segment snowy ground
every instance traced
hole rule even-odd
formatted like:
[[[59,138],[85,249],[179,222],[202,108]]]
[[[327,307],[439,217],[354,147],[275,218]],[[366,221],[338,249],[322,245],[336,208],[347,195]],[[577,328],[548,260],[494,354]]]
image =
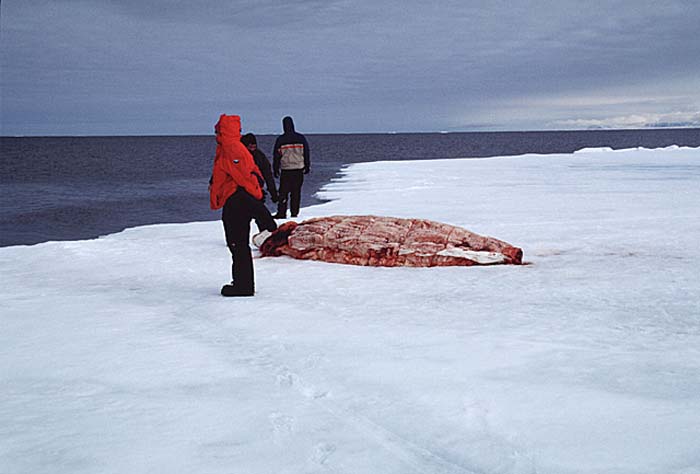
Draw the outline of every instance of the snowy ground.
[[[90,241],[52,243],[0,249],[0,472],[7,473],[463,473],[619,473],[698,474],[700,465],[700,149],[674,148],[661,150],[585,151],[577,154],[460,160],[355,164],[321,193],[330,203],[302,210],[303,217],[337,214],[373,214],[431,219],[461,226],[521,246],[530,265],[459,268],[365,268],[279,258],[256,259],[257,297],[246,299],[222,299],[218,288],[229,279],[229,259],[220,222],[142,227]]]

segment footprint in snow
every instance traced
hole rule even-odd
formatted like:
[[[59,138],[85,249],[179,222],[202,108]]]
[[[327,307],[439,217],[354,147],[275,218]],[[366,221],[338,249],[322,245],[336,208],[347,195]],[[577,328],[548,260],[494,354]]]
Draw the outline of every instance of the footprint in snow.
[[[291,435],[294,431],[294,417],[275,412],[269,415],[269,419],[272,426],[273,436],[278,437],[287,435]]]
[[[313,452],[310,459],[314,462],[320,464],[325,464],[328,459],[336,450],[336,446],[331,443],[327,443],[323,442],[318,444],[314,447]]]

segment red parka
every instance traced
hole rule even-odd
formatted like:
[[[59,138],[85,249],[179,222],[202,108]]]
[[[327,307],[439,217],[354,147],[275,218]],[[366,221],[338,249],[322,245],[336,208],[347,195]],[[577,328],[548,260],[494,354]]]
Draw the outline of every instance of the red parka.
[[[263,176],[256,165],[251,154],[241,142],[241,122],[239,116],[222,114],[215,128],[217,145],[211,180],[210,193],[210,209],[218,209],[223,207],[227,199],[241,187],[256,199],[261,199],[263,195],[257,176]]]

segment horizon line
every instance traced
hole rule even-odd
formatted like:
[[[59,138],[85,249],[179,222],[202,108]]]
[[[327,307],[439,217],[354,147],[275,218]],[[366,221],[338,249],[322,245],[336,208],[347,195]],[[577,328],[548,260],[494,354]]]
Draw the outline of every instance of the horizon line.
[[[432,134],[473,134],[496,133],[551,133],[574,132],[608,132],[641,131],[680,130],[700,130],[700,124],[690,126],[655,126],[624,128],[592,127],[580,129],[531,129],[509,130],[456,130],[448,131],[444,130],[432,131],[405,131],[357,132],[301,132],[307,135],[407,135]],[[78,138],[139,137],[210,137],[214,134],[198,134],[116,134],[112,135],[98,134],[80,134],[72,135],[68,134],[28,135],[4,135],[0,134],[0,138]],[[275,136],[281,134],[277,132],[270,133],[256,133],[257,136]]]

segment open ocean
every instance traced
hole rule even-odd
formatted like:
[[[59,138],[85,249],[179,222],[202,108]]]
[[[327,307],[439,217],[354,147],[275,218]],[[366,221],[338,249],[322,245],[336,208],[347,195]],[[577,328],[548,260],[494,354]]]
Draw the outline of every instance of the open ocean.
[[[149,136],[118,137],[0,137],[0,246],[38,243],[53,240],[72,240],[93,238],[136,226],[159,223],[177,223],[220,219],[220,212],[209,210],[207,187],[215,148],[214,136]],[[499,132],[400,134],[307,134],[311,151],[312,166],[303,186],[302,207],[320,202],[312,196],[336,175],[343,165],[367,161],[431,159],[500,156],[504,155],[568,153],[587,147],[608,147],[619,149],[639,147],[656,148],[673,145],[700,147],[700,129],[651,129],[647,130],[520,132]],[[258,147],[270,157],[275,136],[258,136]],[[466,195],[470,183],[464,182]],[[275,211],[268,199],[268,208]]]

